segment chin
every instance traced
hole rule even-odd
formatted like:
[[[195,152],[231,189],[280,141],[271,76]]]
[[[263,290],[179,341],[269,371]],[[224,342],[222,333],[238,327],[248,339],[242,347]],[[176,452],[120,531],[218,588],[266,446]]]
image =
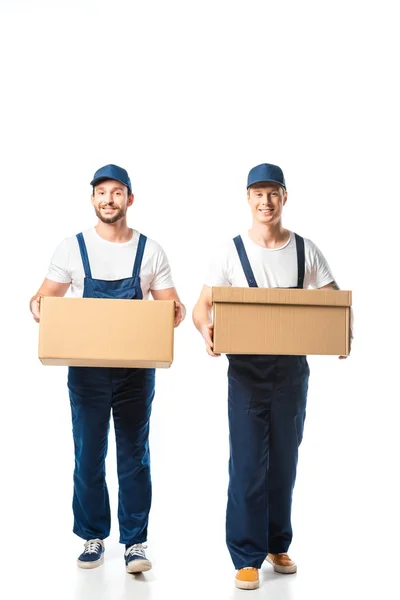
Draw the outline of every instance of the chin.
[[[106,224],[112,224],[118,221],[124,217],[124,213],[120,212],[117,214],[113,216],[108,217],[103,215],[100,211],[98,213],[96,210],[96,214],[100,221]]]
[[[111,224],[115,223],[121,219],[123,217],[119,216],[118,217],[110,218],[108,218],[100,217],[100,219],[103,223],[107,224]]]

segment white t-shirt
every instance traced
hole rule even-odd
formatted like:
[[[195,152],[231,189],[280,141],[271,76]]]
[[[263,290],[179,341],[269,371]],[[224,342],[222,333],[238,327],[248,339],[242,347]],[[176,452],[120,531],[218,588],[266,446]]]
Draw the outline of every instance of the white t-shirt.
[[[110,242],[101,238],[93,227],[83,232],[90,265],[92,278],[111,281],[131,277],[140,233],[134,229],[131,241],[121,243]],[[54,252],[47,276],[52,281],[63,283],[71,282],[70,292],[72,296],[82,297],[84,282],[84,270],[77,238],[73,236],[63,240]],[[148,299],[150,290],[160,290],[174,287],[170,268],[167,257],[159,244],[151,239],[147,238],[140,273],[140,281],[144,299]]]
[[[258,287],[269,288],[284,287],[282,288],[296,287],[298,274],[296,242],[294,233],[290,231],[290,237],[287,243],[278,248],[271,249],[262,247],[251,240],[247,232],[243,232],[241,235],[246,252],[256,280]],[[209,268],[205,281],[206,285],[212,287],[225,286],[248,287],[248,283],[243,270],[233,239],[224,244],[215,257]],[[305,265],[304,288],[318,288],[335,281],[327,262],[318,247],[308,239],[304,238],[305,252]]]

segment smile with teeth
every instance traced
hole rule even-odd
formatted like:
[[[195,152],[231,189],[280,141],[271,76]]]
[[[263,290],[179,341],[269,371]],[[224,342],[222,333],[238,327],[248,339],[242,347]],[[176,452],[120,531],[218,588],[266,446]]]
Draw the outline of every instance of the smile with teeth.
[[[273,209],[260,209],[258,210],[264,214],[269,214],[273,212]]]

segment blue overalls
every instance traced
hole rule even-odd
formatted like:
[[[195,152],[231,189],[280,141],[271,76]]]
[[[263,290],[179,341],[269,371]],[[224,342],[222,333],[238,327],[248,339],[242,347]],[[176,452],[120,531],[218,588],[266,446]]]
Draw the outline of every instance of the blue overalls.
[[[117,452],[117,466],[119,486],[118,516],[120,529],[120,542],[129,545],[146,542],[148,519],[151,502],[151,486],[149,445],[148,440],[151,409],[155,386],[155,369],[80,367],[69,367],[68,386],[71,406],[75,455],[73,506],[74,518],[73,532],[85,540],[97,538],[104,539],[110,534],[110,510],[108,493],[105,477],[105,462],[111,409],[113,414]],[[146,236],[140,235],[132,277],[114,281],[93,279],[86,247],[82,233],[77,235],[85,274],[83,298],[143,299],[140,283],[140,271],[146,240]],[[105,311],[104,319],[109,318]]]
[[[228,407],[230,438],[229,483],[226,522],[226,540],[235,568],[252,567],[260,568],[267,554],[287,552],[292,538],[291,515],[292,493],[295,481],[299,446],[303,436],[309,373],[306,356],[267,355],[228,355]],[[234,240],[249,287],[258,287],[245,250],[242,239],[239,235]],[[305,263],[304,254],[304,240],[296,234],[298,276],[296,288],[303,288]]]

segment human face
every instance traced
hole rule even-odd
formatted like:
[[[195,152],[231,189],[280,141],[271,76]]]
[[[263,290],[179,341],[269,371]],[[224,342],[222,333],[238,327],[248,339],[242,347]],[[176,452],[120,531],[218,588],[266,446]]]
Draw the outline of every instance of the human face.
[[[261,224],[272,225],[276,225],[280,223],[282,216],[282,210],[287,198],[287,193],[280,185],[273,183],[265,182],[248,189],[248,202],[252,211],[253,221]]]
[[[97,216],[103,223],[110,224],[115,223],[126,216],[127,209],[133,202],[133,194],[129,194],[128,188],[121,183],[115,180],[107,180],[101,182],[95,186],[92,198],[92,202]]]

